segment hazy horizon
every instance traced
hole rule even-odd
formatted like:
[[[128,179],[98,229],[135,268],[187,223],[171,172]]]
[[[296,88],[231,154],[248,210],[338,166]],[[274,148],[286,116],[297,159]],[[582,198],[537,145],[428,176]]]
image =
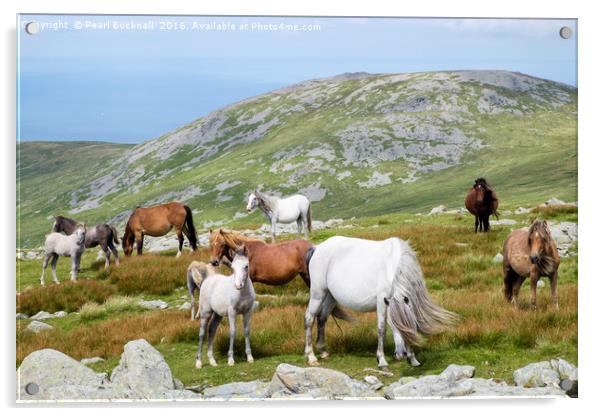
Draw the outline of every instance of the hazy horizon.
[[[577,87],[576,20],[378,18],[246,17],[79,16],[20,15],[21,28],[18,33],[18,139],[25,141],[100,141],[114,143],[139,143],[158,137],[229,104],[309,79],[329,77],[348,72],[393,73],[462,70],[508,70],[560,82]],[[42,30],[36,35],[24,34],[24,24],[31,21],[41,22]],[[303,31],[269,28],[264,24],[305,25]],[[562,39],[557,32],[561,26],[570,26],[575,34],[570,40]],[[78,22],[98,26],[75,29]],[[257,26],[257,30],[242,30],[244,24]]]

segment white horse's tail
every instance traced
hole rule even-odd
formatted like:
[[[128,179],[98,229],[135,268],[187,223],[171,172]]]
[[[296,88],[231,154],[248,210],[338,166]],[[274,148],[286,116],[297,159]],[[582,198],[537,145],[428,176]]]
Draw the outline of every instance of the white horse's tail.
[[[401,255],[393,283],[393,295],[389,302],[389,307],[391,322],[402,334],[405,341],[413,345],[420,345],[423,340],[423,335],[430,335],[444,330],[458,321],[458,316],[454,313],[449,311],[434,303],[427,291],[420,266],[413,250],[406,241],[398,240],[401,244]]]

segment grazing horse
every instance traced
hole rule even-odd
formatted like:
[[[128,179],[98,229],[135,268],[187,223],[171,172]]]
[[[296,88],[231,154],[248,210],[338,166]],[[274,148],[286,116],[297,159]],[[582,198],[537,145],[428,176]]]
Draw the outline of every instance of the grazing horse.
[[[465,205],[468,211],[475,216],[475,233],[480,230],[485,232],[489,231],[489,216],[494,215],[498,218],[497,210],[499,202],[495,192],[487,182],[485,178],[477,178],[473,186],[469,191],[465,199]]]
[[[298,194],[283,198],[268,195],[255,190],[248,195],[247,211],[250,211],[257,207],[263,211],[271,225],[272,237],[272,242],[276,241],[276,223],[283,223],[287,224],[296,221],[298,230],[298,237],[300,238],[302,230],[305,229],[305,239],[308,240],[308,232],[311,232],[311,208],[309,198]]]
[[[220,229],[215,231],[210,231],[211,263],[216,266],[225,259],[227,264],[233,260],[233,254],[242,243],[247,247],[250,264],[249,274],[252,281],[272,285],[282,285],[289,282],[299,274],[309,287],[309,279],[306,261],[307,252],[313,245],[306,240],[294,240],[271,244],[230,231]]]
[[[237,250],[232,262],[233,275],[225,276],[218,274],[211,274],[204,279],[199,293],[200,317],[199,342],[196,357],[196,368],[202,368],[202,345],[207,325],[209,325],[208,332],[208,345],[207,354],[210,366],[216,366],[217,364],[213,355],[213,342],[216,331],[222,317],[227,316],[229,323],[229,335],[228,366],[234,365],[234,354],[233,349],[236,332],[236,315],[243,314],[243,331],[245,339],[245,351],[248,363],[254,362],[251,350],[250,341],[250,322],[255,300],[255,293],[252,282],[249,276],[249,262],[246,249],[244,245]]]
[[[203,281],[208,275],[215,274],[218,272],[214,267],[203,262],[196,261],[192,261],[187,269],[187,285],[191,300],[191,321],[199,317],[200,309],[197,305],[195,299],[195,292],[200,289]]]
[[[305,354],[310,365],[317,365],[318,361],[313,351],[311,335],[314,321],[317,315],[318,321],[317,348],[323,357],[328,355],[325,349],[325,324],[331,310],[338,304],[360,312],[377,311],[378,346],[376,354],[379,368],[384,368],[388,366],[384,353],[384,344],[387,322],[392,330],[396,348],[395,359],[406,357],[412,366],[420,365],[409,345],[419,345],[422,340],[422,335],[428,335],[442,330],[457,320],[456,315],[435,304],[431,299],[427,291],[420,266],[412,249],[408,243],[398,238],[391,238],[381,241],[374,241],[338,236],[334,236],[318,245],[308,258],[311,283],[309,303],[305,315]]]
[[[536,309],[536,297],[537,283],[541,275],[549,277],[552,301],[558,309],[557,287],[558,271],[560,260],[555,242],[551,234],[547,221],[535,220],[529,228],[523,228],[512,231],[504,243],[503,252],[504,293],[507,300],[518,307],[517,299],[520,288],[526,278],[530,276],[531,298],[532,308]]]
[[[108,269],[110,262],[111,251],[115,258],[115,264],[119,266],[119,257],[117,249],[114,244],[119,244],[118,233],[116,229],[112,226],[107,224],[98,224],[93,227],[87,229],[85,237],[85,248],[91,248],[100,245],[106,257],[105,264],[105,269]],[[61,232],[67,235],[71,235],[76,229],[78,222],[72,219],[58,215],[55,218],[52,231],[60,233]]]
[[[142,254],[144,235],[156,237],[166,235],[174,226],[179,242],[177,257],[181,255],[182,248],[184,239],[183,234],[187,237],[193,251],[197,249],[197,238],[192,215],[191,209],[187,206],[178,202],[172,202],[164,204],[148,207],[137,207],[128,220],[122,240],[123,249],[126,256],[131,256],[135,240],[138,255]]]
[[[85,245],[86,229],[84,224],[77,224],[75,229],[71,235],[66,235],[55,232],[46,235],[45,240],[45,257],[42,268],[42,273],[40,279],[41,286],[44,286],[45,271],[48,265],[49,260],[52,259],[52,278],[55,283],[60,284],[56,275],[56,266],[59,256],[71,257],[72,266],[70,276],[72,281],[76,281],[80,265],[81,257],[85,249]]]

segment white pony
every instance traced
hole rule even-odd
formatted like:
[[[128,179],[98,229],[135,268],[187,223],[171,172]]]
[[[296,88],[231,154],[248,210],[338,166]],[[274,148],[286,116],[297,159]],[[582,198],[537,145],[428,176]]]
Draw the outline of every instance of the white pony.
[[[42,273],[40,279],[41,286],[44,286],[45,271],[48,265],[49,260],[52,259],[52,278],[55,283],[59,284],[56,274],[56,266],[59,256],[70,257],[72,263],[70,276],[72,281],[76,281],[80,265],[81,257],[85,249],[85,242],[86,229],[84,224],[78,224],[73,234],[67,236],[57,232],[53,232],[45,236],[45,257],[42,268]]]
[[[201,356],[203,340],[207,324],[209,323],[208,334],[208,345],[207,356],[211,366],[217,365],[213,355],[213,342],[216,331],[222,317],[227,316],[229,321],[229,339],[228,366],[234,365],[233,349],[236,330],[236,315],[243,314],[243,328],[245,340],[245,351],[249,364],[254,361],[251,350],[250,341],[250,320],[254,306],[255,298],[255,292],[249,274],[249,261],[246,247],[242,245],[237,251],[231,265],[234,272],[231,276],[224,276],[220,274],[210,274],[202,282],[199,295],[200,313],[200,319],[199,342],[196,357],[196,368],[202,368]]]
[[[305,316],[305,327],[306,333],[305,352],[310,365],[317,365],[318,361],[313,351],[311,334],[314,320],[318,314],[318,330],[316,346],[322,357],[328,356],[325,347],[324,329],[327,319],[335,305],[339,304],[353,310],[364,312],[377,310],[378,345],[376,354],[379,368],[386,368],[388,364],[385,357],[383,348],[387,322],[392,330],[396,348],[395,359],[407,358],[412,366],[420,365],[409,345],[418,345],[422,339],[421,335],[428,335],[440,331],[457,320],[456,315],[435,304],[430,298],[426,289],[421,269],[414,252],[408,243],[398,238],[391,238],[381,241],[375,241],[336,236],[323,242],[308,253],[310,281],[310,299]]]
[[[298,230],[299,238],[304,227],[305,229],[305,239],[308,239],[308,232],[311,232],[311,208],[309,199],[303,195],[298,194],[283,198],[268,195],[255,190],[248,195],[247,211],[250,211],[257,207],[261,209],[267,217],[272,229],[272,242],[276,241],[276,223],[283,223],[287,224],[296,221]]]

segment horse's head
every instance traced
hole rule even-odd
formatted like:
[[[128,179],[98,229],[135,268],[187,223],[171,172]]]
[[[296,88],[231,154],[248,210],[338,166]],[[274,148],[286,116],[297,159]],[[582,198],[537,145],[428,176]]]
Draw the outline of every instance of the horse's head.
[[[86,227],[84,223],[78,223],[77,225],[74,233],[76,237],[77,243],[81,245],[82,244],[84,243],[86,232]]]
[[[551,239],[551,231],[547,222],[548,221],[536,219],[530,226],[528,236],[528,241],[530,250],[529,254],[531,263],[536,264],[540,261],[540,259]]]
[[[209,237],[211,255],[210,264],[215,267],[217,267],[223,257],[225,257],[232,261],[231,248],[226,240],[225,233],[222,229],[219,229],[215,231],[210,230],[210,239]]]
[[[484,202],[486,198],[488,193],[491,194],[491,190],[489,186],[484,178],[479,178],[475,180],[473,187],[473,188],[476,192],[476,200],[479,204]]]
[[[236,251],[234,258],[232,262],[232,267],[234,274],[234,278],[235,288],[239,290],[243,289],[249,277],[249,265],[248,252],[246,247],[243,243]]]
[[[254,191],[250,193],[247,199],[247,204],[246,208],[248,212],[249,212],[258,206],[258,199],[257,195],[255,191]]]
[[[129,223],[126,225],[124,234],[122,238],[122,246],[125,256],[131,256],[133,249],[134,245],[135,237],[134,233],[130,231]]]

